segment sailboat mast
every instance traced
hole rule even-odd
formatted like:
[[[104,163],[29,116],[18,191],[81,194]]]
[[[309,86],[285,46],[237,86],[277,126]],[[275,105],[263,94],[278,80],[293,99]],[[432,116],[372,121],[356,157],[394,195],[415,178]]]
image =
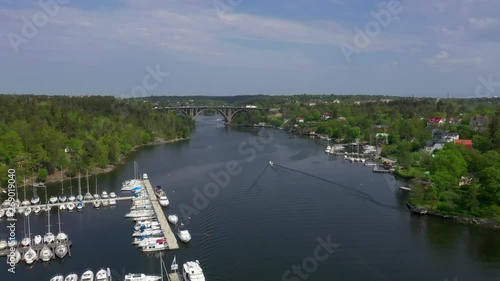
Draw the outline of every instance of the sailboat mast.
[[[81,195],[81,177],[80,172],[79,170],[78,179],[78,183],[79,195]]]
[[[58,219],[59,229],[59,233],[61,233],[61,229],[60,214],[60,209],[58,209]]]
[[[50,233],[50,225],[51,227],[50,222],[50,208],[48,208],[48,226],[47,224],[48,228],[48,233]]]
[[[98,194],[97,189],[97,174],[95,177],[95,186],[96,194]]]
[[[87,169],[87,174],[86,178],[87,184],[87,193],[90,193],[89,189],[90,187],[89,186],[89,182],[88,171]]]
[[[72,189],[72,178],[70,175],[70,195],[73,196]]]

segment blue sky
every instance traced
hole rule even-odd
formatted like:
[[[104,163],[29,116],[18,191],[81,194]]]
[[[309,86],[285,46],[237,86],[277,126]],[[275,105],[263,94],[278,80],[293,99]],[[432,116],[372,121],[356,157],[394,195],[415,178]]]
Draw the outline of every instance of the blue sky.
[[[481,76],[500,82],[500,15],[500,0],[406,0],[402,1],[330,0],[140,0],[79,1],[73,0],[50,0],[30,1],[0,0],[0,93],[67,94],[103,94],[128,97],[140,95],[134,88],[144,86],[143,81],[148,75],[147,66],[170,74],[157,82],[148,80],[152,87],[143,87],[145,95],[223,95],[246,94],[377,94],[445,97],[448,92],[455,97],[473,97]],[[25,28],[38,19],[37,31],[28,35]],[[372,14],[391,15],[389,20],[377,21]],[[368,42],[363,45],[356,30],[361,30]],[[39,3],[50,3],[49,16]],[[368,25],[375,33],[365,33]],[[346,49],[357,51],[347,56]],[[490,94],[498,96],[499,88]]]

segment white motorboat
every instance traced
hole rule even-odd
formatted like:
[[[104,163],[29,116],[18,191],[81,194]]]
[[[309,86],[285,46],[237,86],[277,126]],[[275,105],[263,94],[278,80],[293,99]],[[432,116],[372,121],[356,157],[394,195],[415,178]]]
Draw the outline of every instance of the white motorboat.
[[[27,264],[29,265],[36,261],[38,258],[38,256],[35,250],[34,250],[30,247],[26,252],[24,255],[24,259],[26,263]]]
[[[0,250],[2,250],[6,248],[7,248],[8,245],[7,240],[0,240]]]
[[[161,280],[162,277],[158,276],[148,275],[142,273],[140,274],[129,274],[125,275],[125,277],[124,281],[154,281]]]
[[[110,192],[109,195],[110,198],[116,198],[116,193],[114,192]]]
[[[76,207],[77,211],[82,211],[84,207],[84,203],[82,201],[78,201],[76,204]]]
[[[58,202],[58,198],[55,196],[51,196],[49,200],[50,203],[53,204],[54,204]]]
[[[331,147],[329,144],[325,150],[325,153],[330,153],[332,147]]]
[[[127,218],[144,217],[150,216],[154,215],[154,211],[152,210],[141,210],[137,211],[132,211],[126,214],[125,217]]]
[[[46,245],[45,244],[40,252],[40,258],[43,262],[47,262],[51,260],[53,256],[53,253],[51,249]]]
[[[168,245],[166,244],[164,240],[160,239],[154,243],[148,244],[142,247],[142,251],[145,252],[151,252],[167,250],[168,249]]]
[[[70,212],[74,211],[75,207],[75,204],[72,202],[70,202],[66,204],[66,206],[69,212],[70,210]]]
[[[168,196],[161,196],[158,201],[160,205],[160,206],[165,207],[167,207],[169,205],[169,201],[167,197]]]
[[[23,212],[26,217],[30,215],[32,211],[30,207],[26,207],[24,210],[24,212]]]
[[[100,208],[101,204],[101,200],[100,200],[97,199],[93,201],[93,205],[95,209]]]
[[[157,235],[162,234],[162,230],[160,229],[144,229],[146,230],[139,231],[135,231],[132,236],[135,237],[139,237],[145,235]]]
[[[5,213],[5,210],[4,209],[0,209],[0,219],[4,217]]]
[[[110,269],[108,268],[106,269],[101,269],[96,273],[95,278],[96,281],[111,281],[112,278]]]
[[[274,165],[273,161],[269,161],[270,166],[274,166]]]
[[[400,186],[399,189],[406,191],[411,191],[411,188],[403,186]]]
[[[170,223],[175,225],[176,223],[177,225],[178,219],[177,215],[173,214],[171,214],[167,216],[167,219]]]
[[[34,245],[38,245],[42,244],[43,240],[41,235],[36,235],[35,237],[34,235],[33,243]]]
[[[159,239],[165,240],[167,238],[163,237],[147,237],[142,236],[144,237],[135,237],[132,243],[134,245],[141,247],[151,243],[154,243]]]
[[[109,197],[108,193],[105,191],[103,191],[101,195],[101,198],[106,199],[110,198]]]
[[[54,277],[49,280],[51,281],[64,281],[64,276],[60,275],[58,275],[54,276]]]
[[[34,206],[35,205],[40,203],[40,199],[39,197],[35,195],[31,200],[31,202]]]
[[[177,234],[179,238],[182,242],[187,243],[191,240],[191,236],[189,232],[182,222],[178,229]]]
[[[194,261],[190,261],[183,264],[182,274],[185,281],[205,281],[204,273],[198,260]]]
[[[82,275],[80,279],[80,281],[94,281],[94,274],[92,270],[89,269],[85,271]]]
[[[22,258],[22,254],[17,250],[16,249],[13,255],[11,253],[8,257],[7,255],[7,264],[11,264],[12,263],[16,264],[19,263]]]
[[[34,211],[32,212],[36,215],[40,214],[41,210],[41,208],[38,204],[37,206],[34,206],[32,211]]]
[[[78,281],[78,275],[74,273],[73,273],[69,274],[69,275],[65,277],[64,281]]]

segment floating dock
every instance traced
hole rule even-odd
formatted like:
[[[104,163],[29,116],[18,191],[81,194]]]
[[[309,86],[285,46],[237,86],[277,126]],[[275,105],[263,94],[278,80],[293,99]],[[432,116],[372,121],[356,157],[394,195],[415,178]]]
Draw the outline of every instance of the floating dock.
[[[162,231],[166,240],[169,250],[180,249],[176,239],[175,235],[172,231],[163,211],[158,201],[153,189],[152,185],[148,179],[143,179],[144,185],[153,206],[154,211],[156,215]]]
[[[39,206],[41,208],[49,206],[50,208],[57,207],[59,208],[62,204],[66,205],[71,202],[65,201],[67,202],[60,203],[38,204],[37,205],[21,206],[15,208],[16,214],[17,215],[19,209],[23,210],[27,208],[28,207],[32,209],[32,214],[34,214],[33,209],[35,206]],[[116,201],[132,200],[135,197],[131,196],[120,197],[116,196],[118,197],[105,199],[99,198],[98,201],[99,199],[102,203],[102,200],[108,200],[112,199]],[[86,204],[91,204],[96,200],[94,199],[90,200],[86,200],[80,201]],[[75,209],[74,209],[76,212],[76,205],[79,201],[74,201],[71,203],[75,204]],[[10,208],[0,208],[6,211]]]
[[[183,280],[181,274],[177,272],[173,272],[166,275],[168,276],[168,280],[171,281],[181,281]]]

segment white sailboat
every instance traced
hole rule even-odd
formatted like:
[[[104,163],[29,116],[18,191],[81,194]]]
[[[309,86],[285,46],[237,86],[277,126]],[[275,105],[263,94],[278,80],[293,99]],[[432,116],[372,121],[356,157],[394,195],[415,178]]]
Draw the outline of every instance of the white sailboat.
[[[23,212],[26,217],[30,215],[32,211],[30,207],[26,207]]]
[[[0,209],[0,219],[4,217],[5,213],[5,210],[4,209]]]
[[[116,198],[116,193],[114,192],[110,192],[109,195],[110,198]]]
[[[48,229],[46,234],[44,236],[43,240],[45,244],[50,244],[54,242],[55,240],[55,236],[52,232],[51,234],[50,228],[51,224],[50,223],[50,210],[49,210],[47,215],[48,217],[48,226],[47,224]]]
[[[101,198],[106,199],[110,198],[109,197],[108,193],[105,191],[103,191],[101,195]]]
[[[51,281],[64,281],[64,276],[60,275],[58,275],[54,276],[54,277],[49,280]]]
[[[95,177],[96,182],[95,187],[95,195],[94,193],[93,198],[97,200],[98,198],[99,200],[100,196],[98,192],[97,179],[97,174]]]
[[[138,210],[136,211],[132,211],[126,214],[125,216],[126,218],[130,218],[145,217],[152,216],[154,215],[154,211],[152,210]]]
[[[101,200],[97,199],[93,201],[93,207],[97,209],[100,208],[101,204]]]
[[[68,201],[70,202],[74,202],[76,200],[76,196],[74,196],[72,188],[73,188],[72,184],[72,180],[70,176],[70,187],[69,185],[70,191],[70,196],[68,197]]]
[[[39,245],[42,244],[43,240],[41,235],[35,235],[33,240],[33,244],[35,245]]]
[[[179,238],[182,242],[187,243],[191,240],[191,236],[189,232],[182,222],[181,224],[178,228],[177,234]]]
[[[82,275],[80,279],[80,281],[94,281],[94,274],[92,270],[89,269],[85,271]]]
[[[25,181],[26,181],[24,177],[23,178],[23,185],[24,199],[21,203],[21,206],[26,207],[31,205],[31,201],[27,198],[26,191]]]
[[[25,252],[24,257],[25,262],[29,265],[31,264],[38,259],[38,255],[37,255],[36,251],[33,250],[30,245],[28,250]],[[31,235],[30,228],[30,218],[28,215],[28,232],[29,232],[28,236],[30,240]]]
[[[27,220],[23,220],[24,232],[25,236],[21,241],[21,245],[26,248],[26,247],[30,247],[32,242],[31,238],[30,225],[30,218],[28,215]],[[28,225],[28,232],[26,232],[26,225]],[[26,235],[27,234],[29,235]]]
[[[82,211],[85,205],[84,204],[82,201],[78,201],[76,204],[77,211]]]
[[[15,215],[15,210],[12,208],[10,208],[5,211],[5,215],[9,218],[13,218]]]
[[[64,281],[78,281],[78,275],[74,273],[73,273],[69,274],[69,275],[65,277]]]
[[[76,206],[75,205],[73,202],[68,202],[66,205],[67,208],[69,212],[73,212]]]
[[[37,206],[34,206],[32,210],[35,215],[38,215],[41,211],[41,207],[39,205],[35,205]]]
[[[185,281],[205,281],[204,273],[198,260],[194,261],[190,261],[183,264],[183,272],[182,274]]]
[[[47,262],[51,260],[52,259],[54,254],[53,253],[51,249],[46,245],[45,244],[40,252],[40,258],[43,262]]]
[[[58,197],[59,201],[59,202],[63,203],[67,201],[67,198],[65,194],[64,196],[64,189],[63,180],[61,177],[61,195]]]
[[[135,237],[139,237],[145,235],[157,235],[162,234],[162,230],[160,229],[144,229],[146,230],[135,231],[132,236]]]
[[[20,262],[22,258],[22,254],[17,250],[15,250],[13,257],[12,259],[12,256],[8,256],[7,260],[6,258],[7,264],[11,264],[12,263],[16,264]]]
[[[50,203],[53,204],[57,203],[58,201],[58,200],[57,196],[51,196],[49,200]]]
[[[105,269],[101,269],[96,273],[95,278],[96,281],[111,281],[112,277],[111,276],[111,272],[109,268]]]
[[[68,252],[68,248],[66,244],[68,240],[68,236],[64,233],[61,230],[60,211],[58,211],[58,216],[59,232],[57,235],[55,240],[57,245],[55,249],[55,254],[58,258],[62,259]]]
[[[33,196],[31,200],[31,204],[35,205],[40,203],[40,199],[37,195],[37,185],[33,184]]]
[[[90,187],[89,186],[88,171],[87,172],[87,178],[86,176],[87,182],[87,191],[85,195],[84,194],[84,199],[88,201],[92,200],[93,198],[93,197],[89,190]]]

